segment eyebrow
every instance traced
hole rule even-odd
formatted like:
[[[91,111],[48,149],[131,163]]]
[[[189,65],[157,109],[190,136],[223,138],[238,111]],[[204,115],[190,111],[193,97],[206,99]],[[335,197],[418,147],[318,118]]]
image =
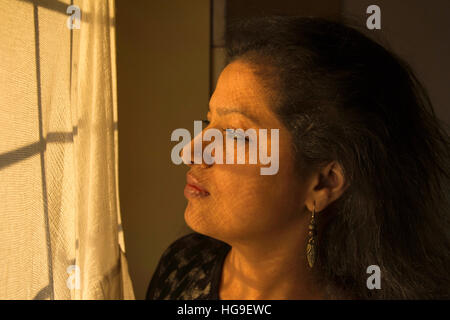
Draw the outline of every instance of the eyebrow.
[[[221,116],[233,113],[237,113],[247,118],[253,122],[258,125],[260,125],[260,120],[255,117],[254,116],[247,113],[238,108],[229,108],[225,109],[217,108],[216,109],[217,114]]]

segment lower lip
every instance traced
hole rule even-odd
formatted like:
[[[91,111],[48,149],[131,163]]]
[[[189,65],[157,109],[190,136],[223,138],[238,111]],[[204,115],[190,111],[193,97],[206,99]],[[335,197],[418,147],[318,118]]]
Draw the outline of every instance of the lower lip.
[[[203,198],[209,196],[209,193],[205,191],[200,190],[197,188],[187,183],[184,189],[184,194],[186,198]]]

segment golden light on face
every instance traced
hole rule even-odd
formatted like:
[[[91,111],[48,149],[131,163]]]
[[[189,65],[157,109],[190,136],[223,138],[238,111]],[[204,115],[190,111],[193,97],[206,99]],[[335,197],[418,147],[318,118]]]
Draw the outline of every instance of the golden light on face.
[[[228,128],[255,129],[279,129],[279,169],[276,175],[261,175],[260,168],[265,165],[257,164],[193,164],[188,173],[188,185],[184,193],[189,200],[185,213],[185,222],[195,231],[225,241],[253,239],[281,231],[286,227],[298,222],[303,203],[304,191],[301,183],[294,173],[294,165],[290,134],[271,110],[269,94],[261,82],[254,74],[249,64],[239,60],[230,64],[223,70],[214,93],[211,98],[208,116],[209,124],[207,128],[215,128],[221,130]],[[268,133],[268,150],[272,142]]]

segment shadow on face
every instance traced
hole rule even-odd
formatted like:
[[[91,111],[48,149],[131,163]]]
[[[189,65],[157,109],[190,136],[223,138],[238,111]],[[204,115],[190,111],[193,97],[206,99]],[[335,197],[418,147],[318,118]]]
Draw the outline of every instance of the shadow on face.
[[[220,75],[216,89],[211,98],[207,126],[203,131],[214,128],[223,132],[223,154],[227,155],[233,152],[236,158],[238,145],[234,143],[231,149],[227,147],[227,139],[235,139],[236,137],[227,137],[227,129],[255,129],[261,139],[261,129],[267,129],[267,150],[278,150],[278,171],[272,175],[261,175],[261,168],[269,166],[262,163],[259,156],[256,164],[249,164],[250,141],[245,140],[245,164],[228,164],[224,160],[224,164],[214,163],[210,165],[200,164],[190,164],[191,169],[188,174],[195,179],[202,188],[208,191],[209,195],[205,197],[188,197],[189,201],[185,213],[186,223],[195,231],[225,241],[238,240],[243,241],[264,236],[270,233],[279,232],[293,223],[299,216],[304,207],[305,185],[294,172],[294,160],[290,134],[272,110],[270,94],[253,72],[251,66],[244,61],[236,60],[228,65]],[[279,129],[279,136],[276,140],[270,133],[270,129]],[[212,142],[202,141],[203,149]],[[197,136],[191,142],[193,152],[195,140],[202,137]],[[258,145],[259,154],[262,148]],[[272,148],[274,143],[278,148]]]

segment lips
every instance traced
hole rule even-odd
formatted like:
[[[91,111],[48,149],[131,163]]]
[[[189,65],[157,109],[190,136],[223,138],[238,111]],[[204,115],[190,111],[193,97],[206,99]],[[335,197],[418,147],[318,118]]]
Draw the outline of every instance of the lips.
[[[186,175],[186,179],[187,183],[184,190],[184,194],[188,199],[191,198],[201,198],[209,196],[209,192],[205,189],[193,175],[188,172]]]

